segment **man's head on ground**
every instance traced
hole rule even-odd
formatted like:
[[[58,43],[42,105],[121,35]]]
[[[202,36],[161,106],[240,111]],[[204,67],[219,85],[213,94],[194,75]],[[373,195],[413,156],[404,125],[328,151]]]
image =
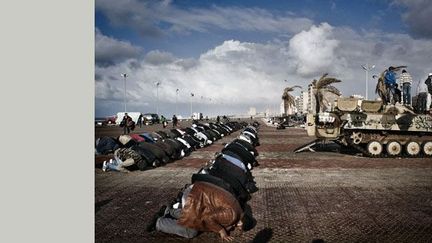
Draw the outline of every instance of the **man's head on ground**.
[[[402,71],[402,73],[406,73],[407,72],[404,68]]]

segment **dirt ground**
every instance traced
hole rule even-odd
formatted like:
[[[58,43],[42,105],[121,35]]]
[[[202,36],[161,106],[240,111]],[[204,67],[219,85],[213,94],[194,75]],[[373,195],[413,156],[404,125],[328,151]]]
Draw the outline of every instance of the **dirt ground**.
[[[232,231],[236,242],[432,242],[432,158],[366,158],[353,153],[338,153],[338,147],[332,144],[323,145],[318,152],[292,153],[295,148],[312,140],[303,129],[289,128],[280,131],[262,124],[259,134],[261,146],[257,147],[259,154],[258,160],[261,165],[253,170],[259,191],[253,194],[249,203],[257,223],[253,229],[247,232]],[[100,168],[100,163],[108,157],[95,157],[95,242],[221,242],[215,233],[203,233],[191,240],[158,232],[146,233],[145,228],[152,216],[159,207],[173,198],[182,186],[190,181],[191,176],[228,142],[238,136],[238,132],[218,141],[213,145],[193,152],[190,156],[161,167],[144,171],[134,171],[129,173],[103,172]],[[95,137],[121,135],[122,130],[116,127],[95,128]],[[160,124],[141,128],[134,132],[161,130]],[[183,126],[190,125],[184,121]]]

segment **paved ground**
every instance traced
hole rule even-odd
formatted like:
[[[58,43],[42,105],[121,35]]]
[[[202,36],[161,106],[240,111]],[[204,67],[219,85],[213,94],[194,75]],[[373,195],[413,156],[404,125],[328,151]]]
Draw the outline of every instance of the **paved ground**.
[[[302,129],[292,129],[278,130],[263,125],[259,133],[261,145],[257,148],[260,153],[258,160],[262,165],[252,171],[260,191],[253,195],[249,204],[257,221],[255,228],[248,232],[233,232],[236,242],[414,242],[432,242],[432,159],[419,158],[403,159],[386,158],[372,159],[350,154],[342,154],[335,152],[337,147],[329,144],[316,153],[309,152],[293,154],[293,149],[311,140]],[[222,143],[230,141],[237,135],[233,134],[211,146],[192,153],[189,157],[152,170],[127,173],[102,172],[100,168],[95,168],[95,235],[98,242],[219,242],[218,235],[210,233],[203,233],[193,240],[189,240],[157,232],[145,233],[145,226],[153,214],[160,206],[174,197],[182,186],[190,181],[190,176],[223,147]],[[102,134],[114,136],[114,128],[96,129],[96,138]],[[161,127],[145,127],[151,131]],[[96,163],[104,159],[97,157]]]

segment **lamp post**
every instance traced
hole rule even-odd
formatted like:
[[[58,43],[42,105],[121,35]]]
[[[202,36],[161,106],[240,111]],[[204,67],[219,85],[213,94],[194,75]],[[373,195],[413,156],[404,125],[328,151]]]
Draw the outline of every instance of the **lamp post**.
[[[205,106],[204,102],[205,104],[204,98],[205,97],[201,95],[201,107],[197,109],[199,110],[197,111],[203,112],[205,107]]]
[[[213,99],[209,98],[209,103],[207,113],[211,113],[210,112],[212,109],[212,100]]]
[[[128,75],[125,73],[121,74],[121,75],[124,79],[124,110],[125,114],[127,112],[126,101],[126,79]]]
[[[369,65],[367,62],[366,65],[361,65],[364,70],[365,70],[366,76],[365,93],[365,99],[368,100],[368,79],[369,71],[375,68],[375,65],[369,66]]]
[[[159,115],[158,107],[159,105],[158,90],[159,86],[161,83],[160,82],[156,82],[157,94],[157,101],[156,110],[156,114]]]
[[[177,87],[176,92],[176,104],[175,102],[176,106],[176,113],[175,113],[177,117],[178,113],[178,107],[177,103],[178,99],[179,90]]]
[[[191,117],[193,120],[193,115],[192,110],[193,112],[192,107],[192,98],[194,95],[194,93],[191,93],[190,102],[190,111]]]

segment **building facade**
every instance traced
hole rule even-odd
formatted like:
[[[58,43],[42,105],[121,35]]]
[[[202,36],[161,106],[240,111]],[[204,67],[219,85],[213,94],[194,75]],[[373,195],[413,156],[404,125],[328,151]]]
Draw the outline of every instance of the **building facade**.
[[[315,104],[314,87],[313,89],[312,84],[309,84],[307,94],[308,94],[307,101],[307,113],[311,113],[314,114],[316,113]]]
[[[298,102],[297,111],[300,114],[306,114],[308,112],[308,108],[309,96],[308,91],[302,91],[300,94]]]

